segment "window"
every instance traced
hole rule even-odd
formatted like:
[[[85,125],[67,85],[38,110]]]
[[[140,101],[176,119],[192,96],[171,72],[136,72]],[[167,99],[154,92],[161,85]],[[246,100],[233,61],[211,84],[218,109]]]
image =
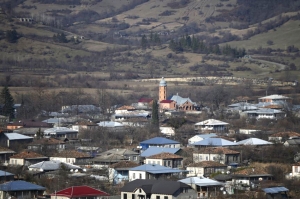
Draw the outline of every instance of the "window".
[[[133,179],[135,179],[135,173],[133,173]]]
[[[132,199],[135,199],[135,194],[132,194]]]
[[[156,199],[160,199],[160,196],[156,196]]]
[[[142,193],[142,191],[143,190],[139,189],[139,193]]]
[[[137,160],[137,156],[133,156],[133,161],[136,161]]]
[[[125,192],[123,195],[123,199],[127,199],[127,194]]]
[[[164,196],[164,199],[168,199],[168,196]]]
[[[208,156],[206,156],[206,160],[208,160]]]
[[[202,155],[199,155],[199,160],[202,161]]]
[[[142,174],[140,173],[139,175],[139,179],[142,179]]]

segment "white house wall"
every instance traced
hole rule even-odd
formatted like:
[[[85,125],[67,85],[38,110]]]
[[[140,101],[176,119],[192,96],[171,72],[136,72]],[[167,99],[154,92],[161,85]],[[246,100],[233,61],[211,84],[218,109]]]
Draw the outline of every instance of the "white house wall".
[[[76,162],[76,158],[72,158],[62,157],[50,157],[50,160],[58,161],[66,163],[74,164]]]
[[[197,177],[205,175],[204,174],[204,168],[200,167],[187,167],[186,170],[189,171],[187,175],[187,177],[192,177],[197,176]]]
[[[129,181],[132,181],[136,179],[146,179],[146,172],[144,171],[129,171]]]

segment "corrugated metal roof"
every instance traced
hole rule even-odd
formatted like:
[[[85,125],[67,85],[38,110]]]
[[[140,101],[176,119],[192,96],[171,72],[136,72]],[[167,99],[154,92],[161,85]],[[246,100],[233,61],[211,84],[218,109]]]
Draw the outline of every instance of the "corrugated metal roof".
[[[266,188],[262,189],[265,193],[269,193],[273,194],[281,192],[289,191],[290,190],[284,187],[272,187],[270,188]]]
[[[236,143],[220,138],[209,138],[205,139],[201,141],[194,143],[191,145],[200,146],[235,146],[236,144]]]
[[[178,148],[173,148],[157,147],[150,147],[147,149],[142,153],[141,152],[141,157],[146,157],[150,156],[164,152],[172,153],[174,154],[180,150],[182,149]]]
[[[179,144],[179,142],[169,139],[162,137],[156,137],[140,142],[140,144],[157,144],[161,145],[168,144]]]
[[[199,122],[195,124],[196,126],[199,125],[208,125],[212,126],[217,125],[228,125],[228,123],[218,120],[213,119],[209,119],[201,122]]]
[[[188,177],[190,178],[186,178],[178,181],[189,185],[193,185],[194,184],[198,186],[223,186],[224,184],[214,180],[208,178],[202,177]]]
[[[27,136],[17,133],[5,133],[5,136],[10,140],[19,140],[30,139],[34,139],[31,137]]]
[[[145,171],[152,174],[156,174],[169,173],[173,173],[188,172],[185,170],[174,169],[167,167],[155,164],[143,164],[145,165],[141,165],[130,169],[130,171]]]
[[[270,142],[257,138],[249,138],[244,140],[243,140],[236,143],[238,145],[270,145],[274,143]]]
[[[31,165],[27,168],[32,169],[37,169],[41,170],[42,169],[44,171],[49,171],[56,170],[60,169],[61,165],[63,165],[68,169],[82,169],[78,166],[62,162],[55,160],[51,160],[53,161],[43,161],[36,164]]]
[[[9,176],[14,176],[14,174],[1,170],[0,171],[0,175],[1,177],[4,176],[2,177]]]
[[[91,187],[87,186],[83,185],[85,186],[73,186],[59,191],[55,193],[52,193],[51,196],[57,196],[73,198],[89,197],[96,196],[109,196],[109,194],[107,193]]]
[[[20,181],[22,180],[18,181],[13,181],[5,183],[0,185],[0,190],[5,191],[20,191],[37,190],[46,190],[46,188],[41,186],[24,181]]]

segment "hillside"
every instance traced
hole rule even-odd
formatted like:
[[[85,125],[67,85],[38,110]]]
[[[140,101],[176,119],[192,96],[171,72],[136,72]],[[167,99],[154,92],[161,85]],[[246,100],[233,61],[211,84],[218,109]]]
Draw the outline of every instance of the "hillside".
[[[73,74],[79,74],[85,71],[97,74],[102,73],[90,79],[89,86],[93,88],[97,85],[97,79],[106,80],[113,80],[157,77],[162,76],[176,77],[181,76],[232,76],[263,79],[271,76],[277,79],[287,81],[295,80],[299,77],[300,61],[299,55],[300,41],[298,36],[300,19],[298,2],[289,0],[284,2],[271,1],[217,0],[135,0],[121,1],[95,0],[91,1],[81,0],[15,0],[1,2],[0,23],[0,44],[1,54],[0,68],[2,77],[13,74],[32,76],[34,80],[39,74],[51,79],[51,86],[70,87],[61,81]],[[239,59],[245,54],[260,56],[258,60],[265,60],[270,62]],[[14,42],[8,40],[7,31],[16,30],[17,34]],[[293,71],[291,77],[287,78],[286,72]],[[15,81],[14,86],[23,86],[22,83]],[[170,41],[174,41],[177,46],[170,47]],[[284,67],[279,67],[270,63],[278,63]]]

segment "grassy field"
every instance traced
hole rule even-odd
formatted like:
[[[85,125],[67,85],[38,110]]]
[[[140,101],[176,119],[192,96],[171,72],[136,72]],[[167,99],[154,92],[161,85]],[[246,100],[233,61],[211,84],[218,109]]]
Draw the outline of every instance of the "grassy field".
[[[266,33],[262,33],[258,35],[256,35],[247,40],[238,41],[234,41],[226,43],[232,46],[241,48],[242,47],[246,49],[254,49],[260,47],[267,48],[267,47],[275,49],[279,48],[284,49],[288,46],[293,45],[296,47],[300,48],[300,21],[298,20],[290,20],[275,30],[271,30]],[[268,45],[267,42],[269,40],[273,41],[274,45]]]

